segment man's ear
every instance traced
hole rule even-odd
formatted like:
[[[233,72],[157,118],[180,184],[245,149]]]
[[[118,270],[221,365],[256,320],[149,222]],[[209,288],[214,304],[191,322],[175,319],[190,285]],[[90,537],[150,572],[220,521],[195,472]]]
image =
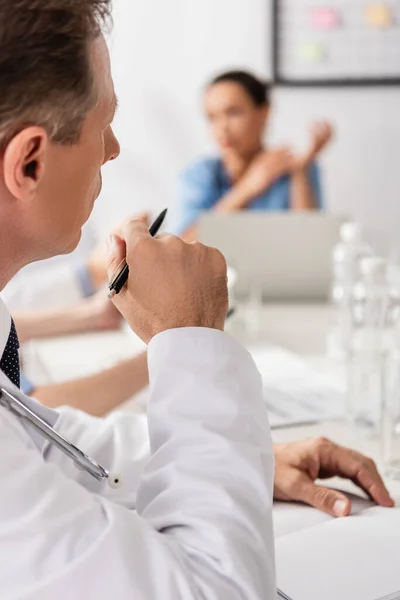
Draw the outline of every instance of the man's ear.
[[[4,154],[3,161],[4,181],[7,188],[11,195],[16,198],[25,201],[29,201],[35,196],[37,188],[44,175],[46,163],[46,158],[49,141],[47,133],[42,127],[32,126],[24,129],[13,138],[7,146]]]

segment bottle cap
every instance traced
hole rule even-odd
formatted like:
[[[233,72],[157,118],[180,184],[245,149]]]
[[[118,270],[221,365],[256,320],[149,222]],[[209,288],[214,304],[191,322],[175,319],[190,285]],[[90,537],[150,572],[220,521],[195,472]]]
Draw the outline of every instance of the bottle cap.
[[[362,228],[360,224],[355,222],[346,222],[341,226],[340,231],[340,237],[342,241],[347,242],[352,242],[360,240],[362,236]]]

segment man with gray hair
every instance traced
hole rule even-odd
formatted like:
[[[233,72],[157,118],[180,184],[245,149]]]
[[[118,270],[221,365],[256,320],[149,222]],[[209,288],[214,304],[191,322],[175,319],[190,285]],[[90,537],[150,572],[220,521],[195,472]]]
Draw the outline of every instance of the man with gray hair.
[[[123,258],[127,260],[132,276],[114,303],[137,334],[147,343],[151,393],[148,414],[151,449],[147,447],[147,424],[144,416],[118,415],[99,421],[68,408],[55,413],[23,397],[25,403],[46,422],[121,478],[118,490],[96,481],[5,408],[0,406],[1,487],[0,502],[0,587],[2,600],[25,598],[43,600],[130,599],[272,599],[276,596],[272,523],[273,453],[259,375],[249,354],[223,331],[228,302],[226,264],[220,252],[168,236],[151,239],[144,221],[130,221],[110,241],[110,277]],[[111,128],[116,104],[107,48],[101,32],[111,13],[109,0],[1,0],[0,13],[0,290],[25,264],[74,250],[101,188],[101,166],[119,155],[119,146]],[[2,303],[0,307],[0,388],[19,398],[18,340],[12,320]]]

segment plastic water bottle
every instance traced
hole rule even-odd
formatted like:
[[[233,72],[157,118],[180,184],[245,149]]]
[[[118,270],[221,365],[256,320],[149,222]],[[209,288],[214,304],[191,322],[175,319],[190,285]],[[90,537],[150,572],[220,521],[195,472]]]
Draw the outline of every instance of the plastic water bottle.
[[[398,266],[389,264],[389,276],[390,290],[387,320],[390,327],[393,331],[393,343],[389,346],[384,373],[384,402],[382,418],[381,441],[381,449],[383,466],[386,477],[400,481],[400,282]]]
[[[332,259],[333,281],[332,285],[331,298],[335,311],[334,324],[327,340],[327,349],[329,357],[339,360],[344,360],[348,355],[352,331],[352,306],[353,290],[356,283],[360,278],[360,263],[366,257],[372,256],[372,249],[363,239],[361,226],[354,222],[343,223],[340,232],[340,240],[334,249]]]
[[[400,352],[397,347],[387,358],[384,376],[385,387],[384,390],[384,402],[382,418],[381,441],[381,450],[384,473],[390,479],[400,480]]]
[[[384,378],[386,358],[393,347],[394,335],[394,326],[390,318],[390,289],[388,283],[387,262],[378,256],[361,259],[360,265],[361,275],[360,281],[354,286],[352,304],[352,330],[348,366],[348,397],[349,419],[352,425],[368,433],[379,434],[383,406],[385,385]]]

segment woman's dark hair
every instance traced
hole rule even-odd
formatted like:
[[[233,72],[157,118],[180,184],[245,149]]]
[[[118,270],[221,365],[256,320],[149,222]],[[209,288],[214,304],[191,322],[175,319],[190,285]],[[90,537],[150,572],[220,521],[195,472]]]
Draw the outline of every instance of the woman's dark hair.
[[[210,87],[220,83],[231,82],[239,84],[251,98],[257,107],[270,104],[271,85],[259,79],[250,73],[245,71],[230,71],[219,75],[212,80],[209,86]]]

